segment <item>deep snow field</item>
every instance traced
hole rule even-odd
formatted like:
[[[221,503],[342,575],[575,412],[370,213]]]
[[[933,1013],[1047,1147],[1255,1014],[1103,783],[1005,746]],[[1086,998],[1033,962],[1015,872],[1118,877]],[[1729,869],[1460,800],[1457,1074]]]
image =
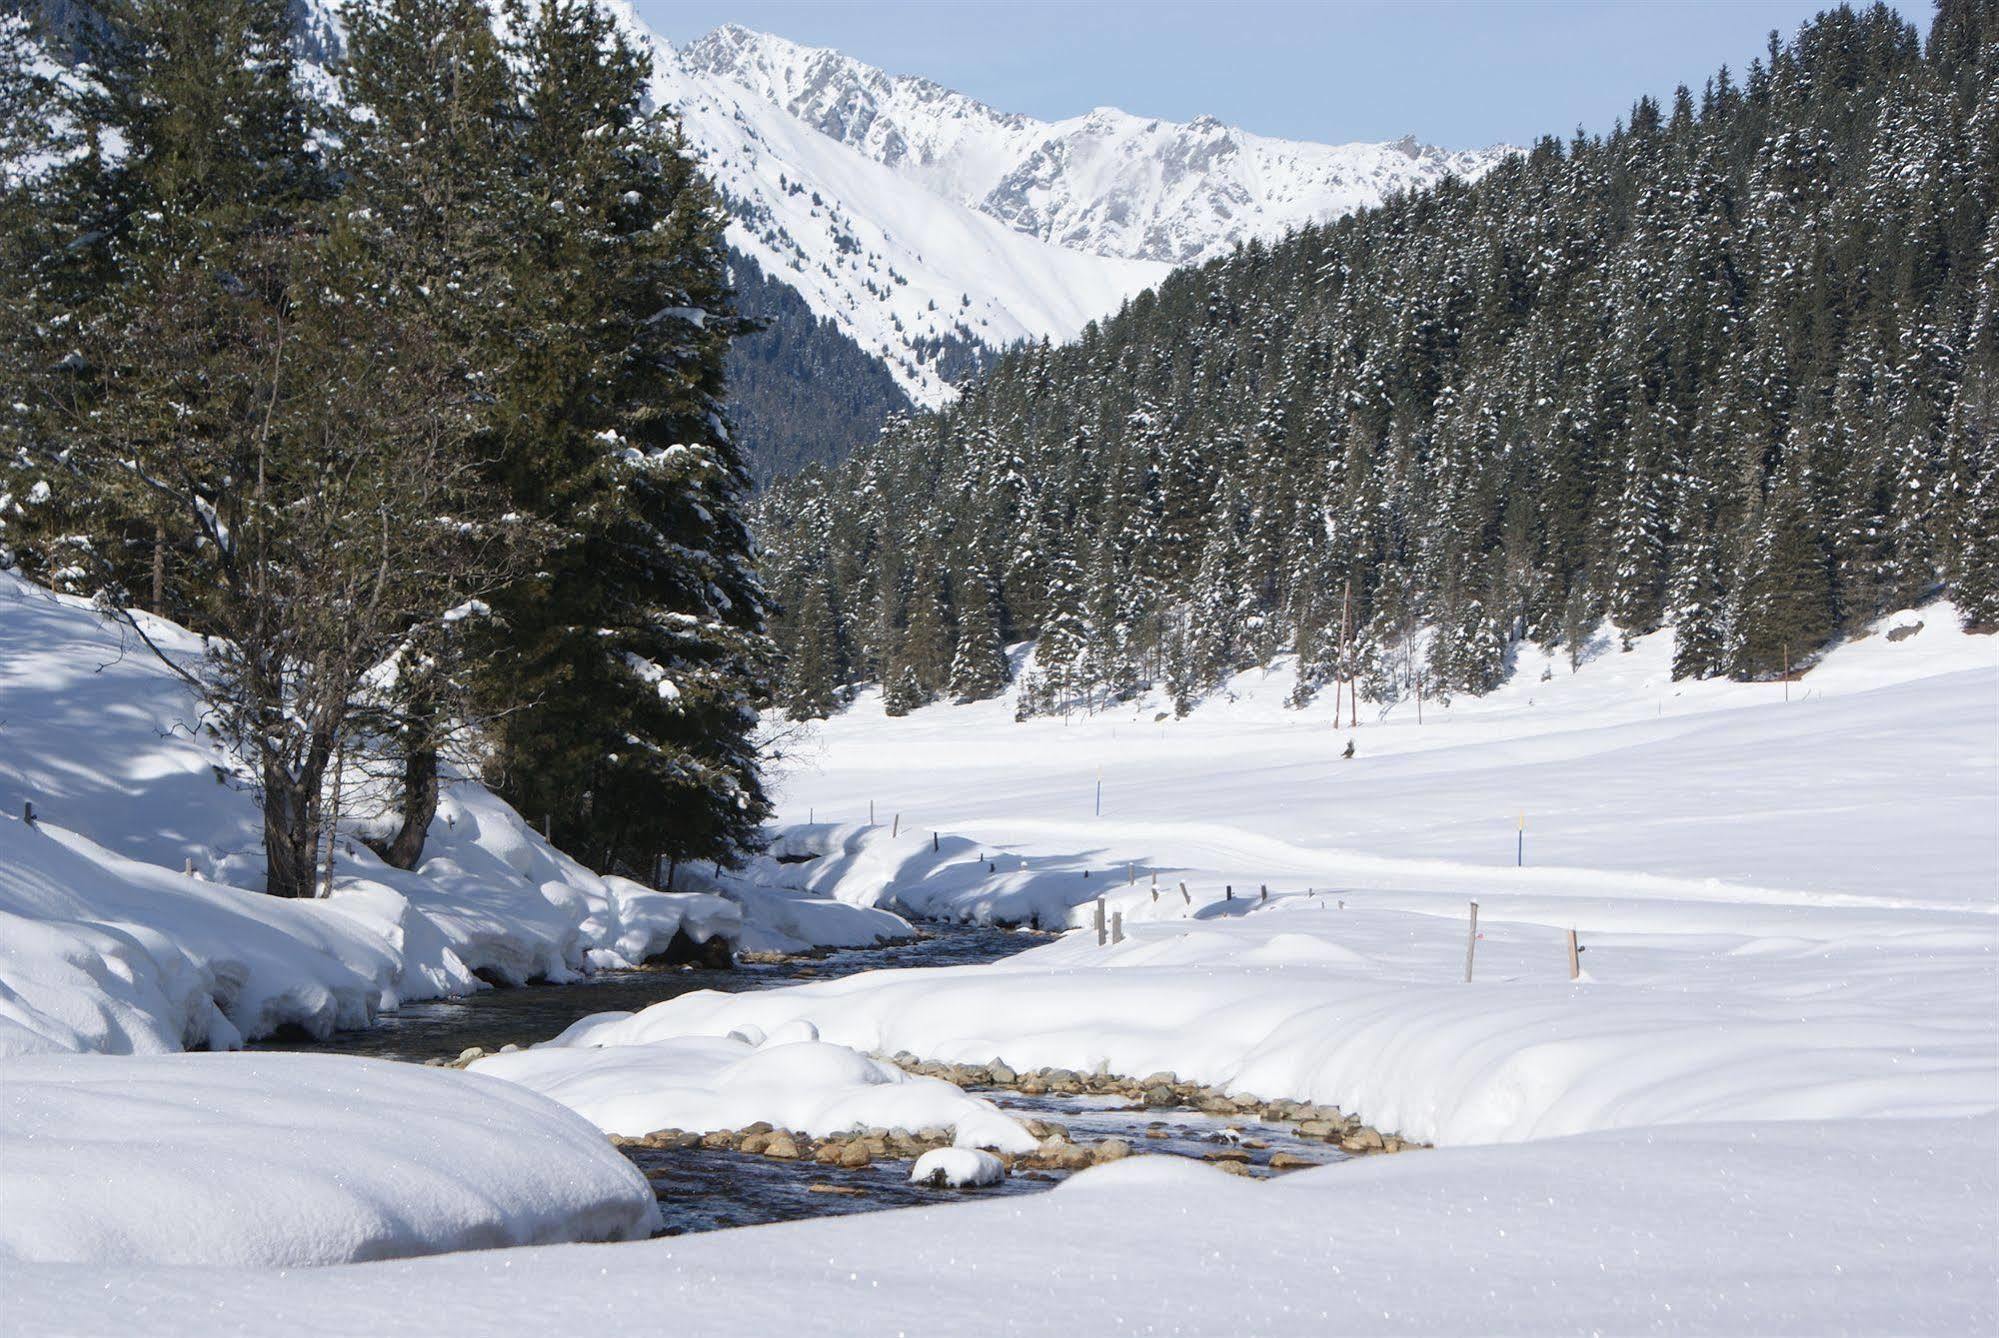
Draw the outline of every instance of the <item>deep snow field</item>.
[[[1363,709],[1359,728],[1335,727],[1330,701],[1289,711],[1286,669],[1245,675],[1182,721],[1152,702],[1016,725],[1010,700],[884,716],[872,695],[821,728],[785,778],[779,852],[697,902],[725,918],[796,904],[1074,926],[1062,939],[991,966],[877,972],[748,994],[692,993],[456,1074],[322,1056],[32,1057],[0,1067],[0,1302],[19,1333],[342,1333],[476,1329],[702,1333],[1993,1332],[1999,1310],[1999,641],[1963,635],[1943,605],[1890,617],[1788,686],[1670,682],[1667,636],[1602,647],[1576,674],[1531,652],[1490,698]],[[157,669],[128,659],[97,675],[78,614],[17,583],[39,612],[0,624],[0,813],[33,792],[45,823],[1,822],[0,1026],[15,1050],[169,1050],[283,1020],[345,1020],[432,970],[518,958],[580,969],[680,901],[576,869],[477,787],[464,786],[420,879],[356,863],[331,901],[279,908],[230,891],[225,925],[189,899],[244,876],[204,794],[222,793],[200,744],[160,737]],[[901,1118],[951,1125],[961,1146],[1008,1147],[1016,1128],[987,1104],[865,1058],[901,1050],[949,1061],[1175,1074],[1237,1093],[1334,1103],[1378,1128],[1437,1146],[1254,1182],[1151,1156],[1080,1173],[1054,1193],[625,1244],[438,1250],[632,1234],[645,1212],[592,1131]],[[577,916],[531,942],[468,929],[500,870]],[[267,931],[351,972],[285,996]],[[272,1191],[230,1198],[229,1129],[255,1124],[244,1166]],[[1099,947],[1092,914],[1101,894],[1125,939]],[[19,1208],[58,1202],[65,1178],[92,1183],[62,1215]],[[526,1137],[559,1172],[507,1168]],[[1480,903],[1473,982],[1464,983],[1469,901]],[[319,1212],[324,1240],[277,1258]],[[99,1075],[153,1064],[128,1095]],[[189,1222],[185,1233],[133,1228],[120,1215]],[[1586,950],[1571,981],[1565,932]]]

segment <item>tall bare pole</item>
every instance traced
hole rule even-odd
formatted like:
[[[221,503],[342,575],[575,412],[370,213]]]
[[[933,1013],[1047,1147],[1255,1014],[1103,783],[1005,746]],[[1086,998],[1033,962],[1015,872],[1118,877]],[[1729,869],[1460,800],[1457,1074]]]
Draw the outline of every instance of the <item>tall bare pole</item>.
[[[1352,726],[1357,724],[1357,704],[1354,700],[1354,691],[1350,633],[1350,604],[1351,582],[1350,576],[1343,583],[1341,646],[1340,658],[1348,695]],[[1336,695],[1335,712],[1335,725],[1338,717],[1338,699]]]

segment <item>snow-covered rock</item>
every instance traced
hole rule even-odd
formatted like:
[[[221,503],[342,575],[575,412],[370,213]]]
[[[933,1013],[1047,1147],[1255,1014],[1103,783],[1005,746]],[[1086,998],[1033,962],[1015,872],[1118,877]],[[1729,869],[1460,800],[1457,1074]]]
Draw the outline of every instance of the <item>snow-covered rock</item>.
[[[517,1083],[571,1108],[606,1132],[633,1137],[668,1128],[691,1132],[740,1129],[759,1121],[816,1137],[869,1128],[950,1128],[958,1145],[1022,1152],[1037,1146],[1032,1134],[992,1104],[939,1079],[912,1075],[843,1046],[820,1043],[813,1028],[795,1021],[765,1037],[761,1030],[741,1036],[677,1036],[653,1042],[629,1013],[584,1018],[552,1043],[478,1060],[471,1067],[480,1074]]]
[[[1005,1166],[996,1156],[978,1149],[953,1146],[949,1148],[936,1148],[924,1153],[913,1165],[910,1176],[912,1182],[941,1187],[966,1188],[997,1184],[1005,1178]]]
[[[447,1071],[333,1056],[262,1053],[105,1058],[54,1056],[6,1060],[0,1073],[0,1257],[34,1262],[287,1268],[490,1247],[646,1238],[658,1225],[657,1204],[644,1178],[588,1122],[517,1086]]]

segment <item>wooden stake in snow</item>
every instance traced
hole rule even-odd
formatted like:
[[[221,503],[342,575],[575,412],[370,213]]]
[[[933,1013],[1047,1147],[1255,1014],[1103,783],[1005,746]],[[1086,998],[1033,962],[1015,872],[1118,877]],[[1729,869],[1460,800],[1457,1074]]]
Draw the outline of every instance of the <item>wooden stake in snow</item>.
[[[1124,937],[1122,926],[1122,916],[1121,911],[1114,911],[1111,917],[1111,943],[1114,945],[1123,941]]]
[[[24,824],[31,825],[35,824],[36,818],[32,801],[24,801],[22,817]]]
[[[899,836],[899,812],[894,815],[892,825],[892,839]]]
[[[933,852],[937,852],[941,849],[938,831],[933,830]]]
[[[1576,932],[1573,928],[1567,932],[1566,938],[1569,967],[1569,977],[1572,981],[1579,978],[1579,949]]]
[[[869,826],[876,825],[875,801],[872,798],[869,802]]]
[[[1107,911],[1105,899],[1099,896],[1095,903],[1094,921],[1099,947],[1104,946],[1108,941],[1107,918]]]
[[[1128,885],[1135,885],[1135,864],[1128,863]]]
[[[1225,885],[1225,900],[1233,902],[1233,890],[1232,885]]]
[[[1260,885],[1260,900],[1267,901],[1269,895],[1267,885]]]
[[[1179,888],[1183,896],[1183,900],[1187,905],[1191,906],[1191,896],[1187,887],[1186,883],[1183,881],[1179,883]]]
[[[1470,983],[1473,978],[1474,957],[1477,938],[1478,904],[1475,900],[1470,905],[1470,913],[1465,970],[1465,982]]]
[[[184,875],[192,878],[195,874],[195,866],[192,857],[186,857],[184,864]]]

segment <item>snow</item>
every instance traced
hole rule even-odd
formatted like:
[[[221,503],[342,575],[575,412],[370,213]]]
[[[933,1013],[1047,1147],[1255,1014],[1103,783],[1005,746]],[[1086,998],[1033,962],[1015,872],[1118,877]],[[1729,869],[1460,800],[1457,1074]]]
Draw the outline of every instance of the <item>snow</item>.
[[[1332,146],[1261,138],[1204,117],[1184,126],[1106,108],[1052,124],[994,109],[923,79],[893,76],[844,55],[728,25],[677,51],[645,25],[629,2],[612,6],[628,36],[653,55],[652,98],[677,110],[707,173],[731,204],[728,239],[884,364],[914,401],[934,408],[953,393],[919,343],[956,336],[998,350],[1023,340],[1069,340],[1180,265],[1214,257],[1251,238],[1273,238],[1306,222],[1334,217],[1453,174],[1476,178],[1511,149],[1450,153],[1407,142]]]
[[[284,1268],[503,1246],[646,1238],[658,1225],[657,1205],[644,1178],[593,1128],[557,1105],[513,1086],[447,1071],[310,1054],[218,1054],[118,1058],[57,1056],[7,1060],[0,1072],[0,1258],[47,1263]]]
[[[1382,1130],[1439,1145],[1256,1182],[1143,1156],[1079,1175],[1054,1193],[622,1245],[504,1250],[306,1270],[0,1262],[12,1331],[332,1334],[494,1326],[636,1332],[680,1312],[721,1333],[965,1330],[1330,1332],[1988,1332],[1999,1320],[1999,646],[1935,605],[1895,614],[1786,685],[1671,682],[1666,638],[1601,644],[1576,673],[1524,650],[1507,685],[1486,698],[1369,708],[1360,727],[1336,725],[1330,700],[1289,711],[1290,667],[1242,675],[1182,721],[1153,701],[1015,725],[1010,700],[884,716],[873,694],[794,754],[817,762],[785,779],[778,853],[814,857],[688,883],[754,921],[757,899],[1069,926],[1063,938],[992,966],[874,972],[750,994],[696,994],[579,1024],[553,1043],[419,1079],[513,1099],[566,1106],[605,1129],[938,1123],[1003,1152],[1012,1120],[953,1088],[908,1077],[869,1056],[903,1049],[944,1061],[1174,1073],[1233,1092],[1335,1104]],[[333,900],[284,906],[235,888],[219,793],[202,746],[164,735],[150,679],[99,690],[94,676],[137,672],[65,622],[76,650],[52,655],[34,619],[0,601],[0,634],[23,633],[0,670],[0,804],[36,795],[43,823],[0,822],[0,893],[19,918],[0,931],[0,1007],[43,1049],[165,1049],[208,1030],[360,1008],[457,944],[497,959],[508,900],[532,889],[559,914],[524,939],[594,943],[643,919],[644,889],[572,878],[490,795],[457,786],[440,869],[395,882],[358,858]],[[384,1118],[370,1147],[293,1139],[271,1161],[292,1175],[404,1150]],[[6,1085],[40,1065],[59,1076],[270,1056],[7,1060]],[[451,1111],[429,1088],[394,1099],[400,1121]],[[1100,947],[1091,920],[1097,896],[1121,918],[1124,941]],[[306,1088],[299,1097],[337,1136],[344,1103]],[[291,997],[264,988],[268,952],[303,984]],[[1480,904],[1473,982],[1463,981],[1470,900]],[[213,1241],[231,1213],[202,1211],[193,1238]],[[1571,981],[1566,932],[1586,950]],[[502,1186],[495,1217],[520,1225]]]
[[[418,870],[390,869],[348,830],[341,838],[332,897],[295,902],[262,895],[261,820],[239,764],[201,731],[198,707],[177,677],[85,605],[1,572],[0,579],[0,835],[0,1054],[63,1051],[154,1053],[191,1046],[224,1048],[292,1026],[316,1036],[363,1025],[400,1003],[633,965],[663,951],[679,936],[698,944],[717,937],[774,951],[906,937],[910,927],[890,913],[759,887],[732,901],[726,887],[666,893],[591,872],[548,845],[524,819],[480,785],[460,779],[447,784]],[[199,640],[176,626],[149,619],[149,633],[175,655],[199,655]],[[38,821],[18,817],[31,801]]]
[[[1079,1174],[1055,1192],[614,1246],[501,1251],[286,1273],[259,1271],[0,1267],[12,1331],[21,1335],[146,1332],[155,1335],[343,1335],[368,1332],[587,1331],[602,1338],[657,1332],[661,1315],[681,1315],[702,1332],[726,1335],[967,1332],[1836,1334],[1990,1332],[1999,1322],[1999,1272],[1991,1246],[1999,1227],[1999,1132],[1989,1120],[1943,1120],[1862,1132],[1834,1123],[1757,1123],[1597,1134],[1514,1147],[1450,1149],[1365,1160],[1259,1183],[1143,1156]]]
[[[475,1072],[519,1084],[570,1108],[607,1133],[633,1137],[668,1128],[700,1133],[741,1129],[758,1122],[816,1137],[872,1128],[950,1128],[961,1146],[1030,1152],[1038,1141],[992,1104],[939,1079],[915,1076],[845,1047],[820,1042],[809,1027],[793,1027],[770,1035],[750,1030],[735,1036],[651,1040],[629,1024],[630,1014],[605,1014],[582,1020],[555,1042],[475,1061]]]
[[[1448,174],[1474,180],[1513,150],[1506,147],[1452,154],[1407,138],[1398,142],[1331,145],[1259,137],[1205,116],[1183,124],[1103,107],[1052,123],[1001,111],[919,77],[894,76],[834,51],[726,24],[678,52],[682,67],[729,81],[935,193],[999,219],[1019,231],[1091,254],[1187,264],[1214,258],[1252,237],[1267,239],[1383,201],[1391,192],[1424,189]]]
[[[654,1038],[810,1021],[828,1042],[950,1061],[1145,1074],[1161,1070],[1245,1094],[1333,1103],[1387,1132],[1458,1146],[1702,1121],[1954,1118],[1999,1110],[1999,659],[1993,638],[1965,635],[1946,605],[1896,614],[1791,685],[1672,683],[1664,634],[1545,678],[1531,657],[1489,698],[1374,711],[1360,729],[1333,728],[1330,702],[1291,712],[1288,673],[1247,674],[1185,721],[1155,721],[1158,703],[1014,725],[1010,701],[929,708],[892,720],[871,700],[823,728],[818,769],[789,778],[782,811],[851,812],[871,798],[900,824],[793,827],[780,849],[826,853],[805,863],[759,865],[750,875],[917,913],[1077,926],[1065,939],[990,967],[867,974],[764,994],[668,1000],[635,1020]],[[1125,942],[1100,948],[1091,924],[1096,897],[1123,919]],[[1474,983],[1463,982],[1469,901],[1480,903]],[[1569,980],[1565,934],[1580,931],[1583,979]],[[1105,816],[1093,815],[1097,770],[1105,777]],[[1514,867],[1521,812],[1526,812],[1525,865]]]
[[[928,1183],[942,1187],[966,1188],[997,1184],[1005,1178],[1005,1165],[995,1156],[982,1150],[954,1146],[949,1148],[938,1148],[925,1152],[913,1165],[910,1178],[913,1182]]]

